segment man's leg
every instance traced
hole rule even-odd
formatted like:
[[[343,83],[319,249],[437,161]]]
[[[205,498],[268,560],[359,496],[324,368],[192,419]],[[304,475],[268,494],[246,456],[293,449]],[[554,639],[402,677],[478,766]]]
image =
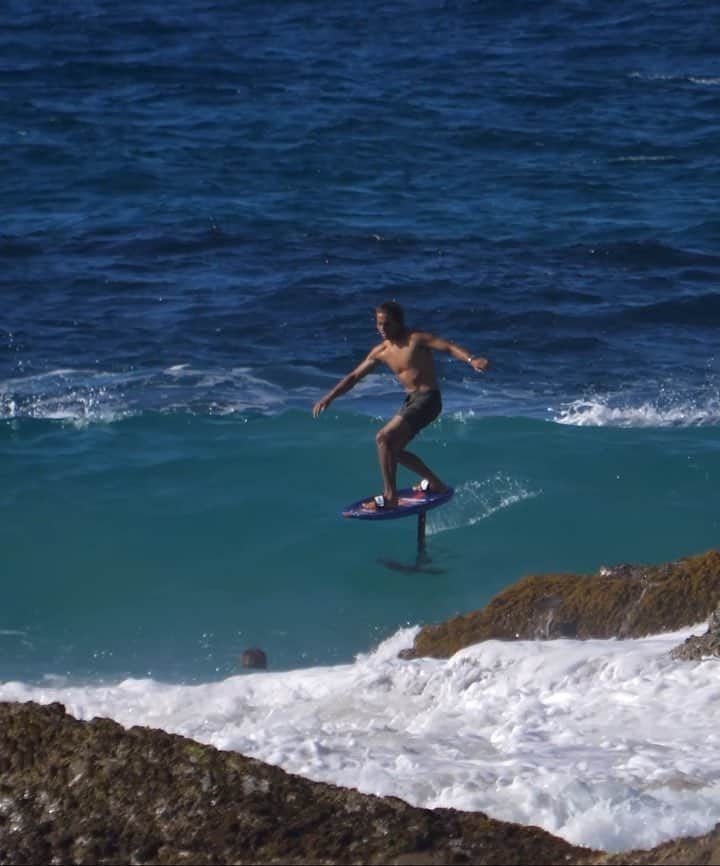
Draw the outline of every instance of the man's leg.
[[[417,455],[405,450],[401,450],[397,456],[397,462],[422,478],[426,478],[431,483],[429,488],[431,492],[441,493],[447,491],[447,486]]]
[[[439,415],[442,409],[442,403],[439,391],[432,391],[421,393],[415,393],[409,397],[403,409],[405,419],[412,433],[408,441],[435,420]],[[431,492],[442,493],[448,489],[444,482],[415,454],[405,450],[404,445],[397,454],[397,462],[429,482],[429,488]]]
[[[379,463],[383,479],[384,488],[383,493],[387,507],[397,507],[397,487],[396,478],[398,458],[404,447],[412,437],[412,430],[406,421],[399,415],[395,415],[376,435],[376,441]]]

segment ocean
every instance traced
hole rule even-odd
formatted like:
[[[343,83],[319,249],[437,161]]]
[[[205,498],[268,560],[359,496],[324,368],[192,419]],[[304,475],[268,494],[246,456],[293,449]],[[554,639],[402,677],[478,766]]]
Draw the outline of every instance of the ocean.
[[[718,547],[720,498],[719,244],[720,8],[702,2],[499,2],[265,3],[74,0],[64,6],[11,0],[0,36],[0,160],[3,204],[0,237],[0,699],[62,701],[75,715],[157,726],[261,758],[295,772],[428,806],[454,806],[539,825],[575,842],[616,851],[710,830],[720,815],[719,741],[703,721],[720,695],[712,662],[671,664],[665,651],[679,635],[626,641],[488,643],[445,661],[397,659],[421,625],[475,610],[528,573],[595,571],[622,562],[654,564]],[[426,570],[387,567],[415,563],[415,520],[356,522],[339,517],[346,503],[382,491],[373,435],[401,404],[402,390],[388,371],[374,372],[314,420],[311,406],[378,343],[373,310],[388,298],[402,303],[410,326],[433,332],[491,360],[487,374],[437,354],[445,412],[411,446],[456,491],[452,502],[428,515]],[[266,651],[268,671],[247,672],[239,658],[248,646]]]

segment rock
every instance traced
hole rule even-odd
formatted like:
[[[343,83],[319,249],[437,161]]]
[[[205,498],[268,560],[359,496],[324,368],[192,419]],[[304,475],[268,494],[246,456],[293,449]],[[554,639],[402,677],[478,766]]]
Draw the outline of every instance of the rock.
[[[445,658],[465,647],[487,639],[549,639],[563,637],[584,638],[632,638],[674,630],[703,621],[718,604],[720,597],[720,551],[713,550],[704,554],[657,566],[648,566],[624,564],[613,567],[605,567],[596,575],[557,574],[528,576],[494,597],[485,608],[442,623],[424,627],[416,636],[413,647],[401,654],[405,659],[426,656]]]
[[[468,813],[450,809],[422,810],[393,797],[376,797],[305,779],[235,753],[221,751],[163,731],[134,727],[128,730],[105,718],[83,723],[69,716],[60,704],[49,705],[0,703],[0,863],[123,864],[383,864],[394,866],[417,864],[564,864],[568,866],[602,866],[720,864],[720,825],[702,837],[673,840],[648,851],[639,850],[615,855],[571,845],[541,829],[493,820],[482,813]]]
[[[638,850],[604,857],[594,861],[599,866],[659,866],[707,866],[720,866],[720,824],[716,824],[711,832],[700,837],[686,837],[673,840],[646,851]]]
[[[240,662],[243,667],[266,669],[267,667],[267,657],[264,651],[258,648],[248,648],[241,654]]]
[[[0,862],[18,864],[59,863],[123,864],[331,864],[484,863],[525,864],[588,863],[600,853],[576,847],[538,828],[496,821],[481,813],[413,808],[397,798],[382,798],[307,780],[235,753],[221,751],[163,731],[134,727],[128,730],[105,718],[83,723],[66,715],[62,705],[0,703]]]
[[[708,627],[706,633],[702,636],[693,635],[686,639],[683,644],[673,649],[671,654],[675,659],[689,661],[713,657],[720,658],[720,604],[716,609],[712,612],[708,621]]]

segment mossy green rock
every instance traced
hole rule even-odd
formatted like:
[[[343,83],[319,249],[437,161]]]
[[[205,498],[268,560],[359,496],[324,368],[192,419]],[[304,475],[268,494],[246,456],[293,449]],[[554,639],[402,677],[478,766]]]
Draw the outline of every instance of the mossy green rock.
[[[595,852],[573,846],[538,828],[496,821],[481,813],[413,808],[397,798],[382,798],[311,781],[235,753],[221,751],[163,731],[137,727],[127,730],[105,718],[83,723],[67,715],[62,705],[0,704],[0,862],[4,864],[357,864],[484,863],[523,864],[585,863]]]
[[[489,639],[611,638],[632,638],[674,630],[706,620],[720,600],[720,551],[712,550],[704,554],[657,566],[622,565],[602,569],[596,575],[555,574],[527,576],[493,598],[485,608],[441,623],[424,627],[417,635],[412,648],[401,653],[406,659],[424,656],[447,658],[464,647]]]
[[[567,866],[720,863],[720,827],[702,837],[673,840],[655,848],[613,855],[574,846],[538,828],[498,821],[480,813],[415,808],[396,798],[372,796],[308,780],[235,753],[221,751],[162,731],[136,727],[127,730],[109,720],[78,721],[67,715],[62,705],[0,703],[0,864],[298,864],[540,864],[563,864]]]

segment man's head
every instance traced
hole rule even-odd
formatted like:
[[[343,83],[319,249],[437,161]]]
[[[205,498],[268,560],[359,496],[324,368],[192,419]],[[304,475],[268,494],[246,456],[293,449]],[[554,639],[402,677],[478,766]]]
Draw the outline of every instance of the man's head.
[[[401,334],[405,330],[404,321],[404,311],[400,304],[394,301],[385,301],[376,308],[376,325],[379,332],[383,338],[390,339]]]

